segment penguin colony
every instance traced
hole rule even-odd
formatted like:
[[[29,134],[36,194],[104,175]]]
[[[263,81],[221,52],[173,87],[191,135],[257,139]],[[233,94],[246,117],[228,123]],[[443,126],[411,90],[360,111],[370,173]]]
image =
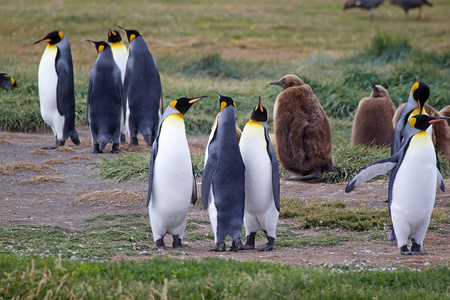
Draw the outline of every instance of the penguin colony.
[[[357,8],[369,10],[370,14],[370,20],[373,20],[374,14],[375,9],[384,3],[384,0],[347,0],[344,4],[343,10],[345,11],[352,8]],[[434,5],[427,0],[390,0],[390,3],[398,6],[404,10],[406,18],[410,18],[408,13],[410,9],[417,8],[419,9],[418,18],[419,19],[421,18],[422,10],[422,6],[426,5],[432,7],[430,6]]]
[[[192,105],[207,96],[191,98],[183,97],[170,102],[162,116],[162,91],[158,68],[140,32],[120,27],[126,35],[130,46],[128,51],[121,41],[120,32],[109,29],[108,42],[88,40],[96,49],[98,57],[90,72],[86,116],[90,123],[94,153],[102,153],[107,143],[112,143],[111,153],[119,152],[119,142],[125,142],[125,132],[130,139],[130,145],[138,145],[137,134],[141,133],[148,145],[153,145],[150,159],[147,204],[154,241],[158,250],[166,249],[164,238],[167,233],[173,236],[172,248],[184,247],[182,243],[190,204],[195,204],[197,199],[197,187],[184,125],[184,116]],[[344,192],[350,192],[364,182],[378,175],[392,171],[388,191],[389,211],[393,228],[388,239],[396,240],[402,254],[425,254],[421,250],[435,200],[436,184],[444,191],[444,185],[433,141],[450,135],[450,129],[444,121],[450,121],[448,106],[439,113],[425,103],[431,93],[427,83],[417,82],[412,86],[407,103],[393,116],[395,108],[385,88],[374,84],[370,97],[361,100],[355,117],[352,136],[352,145],[371,143],[382,146],[391,143],[391,156],[366,167],[350,180]],[[268,241],[259,251],[273,250],[280,208],[280,191],[279,164],[267,130],[268,113],[259,100],[241,134],[235,119],[236,104],[232,98],[216,92],[219,97],[219,111],[213,124],[205,153],[205,163],[201,189],[203,207],[208,211],[216,245],[211,251],[240,250],[254,250],[256,233],[262,230]],[[280,86],[283,90],[276,98],[273,112],[278,156],[284,168],[298,175],[295,180],[317,179],[323,171],[337,171],[332,159],[330,126],[325,113],[312,89],[297,76],[289,74],[270,84]],[[43,149],[53,149],[64,145],[69,136],[75,145],[81,144],[74,126],[73,68],[69,42],[62,31],[53,31],[33,44],[48,43],[39,67],[39,90],[42,118],[52,128],[56,143]],[[13,78],[1,73],[1,86],[7,90],[16,85]],[[379,136],[371,136],[363,130],[374,127],[387,129]],[[444,124],[443,130],[432,133],[432,125]],[[224,241],[228,235],[233,241],[228,250]],[[246,243],[242,242],[242,225],[245,225]],[[177,181],[176,188],[166,188]],[[450,149],[447,143],[441,149]],[[411,251],[407,246],[411,239]]]

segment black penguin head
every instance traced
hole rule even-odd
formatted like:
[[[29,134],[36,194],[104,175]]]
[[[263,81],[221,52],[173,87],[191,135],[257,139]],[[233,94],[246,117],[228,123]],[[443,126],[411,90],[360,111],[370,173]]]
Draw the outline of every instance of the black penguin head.
[[[204,98],[208,96],[201,96],[199,97],[193,98],[189,98],[183,97],[176,100],[172,101],[169,105],[177,110],[184,115],[190,108],[193,104],[199,100]]]
[[[127,37],[130,44],[136,37],[141,36],[143,36],[137,31],[132,29],[128,30],[121,26],[118,26],[119,28],[123,30]]]
[[[43,38],[34,42],[34,44],[40,43],[43,42],[47,42],[52,45],[58,43],[64,39],[64,35],[62,31],[53,31],[49,33]]]
[[[413,86],[411,92],[413,97],[415,101],[417,101],[419,106],[420,114],[422,114],[426,100],[429,98],[430,94],[430,89],[428,85],[426,83],[422,82],[416,82]]]
[[[259,96],[259,102],[257,106],[254,109],[251,116],[251,119],[256,121],[263,122],[267,122],[268,118],[268,116],[267,109],[261,105],[261,99]]]
[[[423,114],[419,114],[411,117],[409,121],[409,124],[414,128],[424,131],[433,123],[450,119],[450,117],[433,117]]]
[[[15,81],[13,77],[9,76],[5,73],[0,73],[0,87],[2,87],[6,89],[8,89],[11,87],[17,87],[16,81]]]
[[[219,97],[220,111],[221,111],[226,107],[232,105],[235,107],[236,106],[235,103],[231,97],[221,95],[217,90],[216,93]]]
[[[108,37],[108,42],[111,43],[120,42],[122,39],[120,34],[119,31],[114,30],[114,31],[109,28]]]
[[[88,39],[85,41],[89,42],[96,47],[97,53],[99,53],[99,54],[105,49],[111,46],[106,42],[102,41],[93,41]]]
[[[276,82],[271,82],[270,85],[277,85],[283,88],[284,90],[290,87],[304,85],[304,83],[298,76],[290,74],[286,75],[278,81]]]

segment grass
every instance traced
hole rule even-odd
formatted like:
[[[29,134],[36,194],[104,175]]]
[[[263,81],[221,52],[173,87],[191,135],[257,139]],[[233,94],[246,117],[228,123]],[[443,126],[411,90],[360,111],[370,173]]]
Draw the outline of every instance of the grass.
[[[123,261],[111,263],[99,262],[89,263],[51,258],[40,259],[36,257],[19,258],[12,255],[4,256],[0,256],[0,268],[4,271],[0,276],[0,296],[6,298],[19,295],[23,298],[95,298],[101,295],[105,298],[172,299],[230,299],[255,298],[275,299],[281,297],[291,299],[341,299],[352,298],[356,299],[379,298],[415,297],[431,299],[444,299],[450,296],[448,288],[449,273],[446,266],[433,267],[421,272],[401,268],[388,271],[365,268],[360,266],[346,265],[329,267],[301,268],[258,262],[242,262],[212,258],[201,261],[160,258],[138,261]]]

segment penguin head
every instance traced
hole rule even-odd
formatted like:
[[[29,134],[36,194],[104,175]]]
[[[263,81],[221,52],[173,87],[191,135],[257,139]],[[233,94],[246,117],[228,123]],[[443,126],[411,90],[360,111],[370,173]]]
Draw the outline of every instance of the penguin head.
[[[52,45],[56,44],[63,40],[64,39],[64,35],[62,31],[53,31],[49,33],[43,38],[34,42],[34,44],[40,43],[42,42],[46,42]]]
[[[217,90],[216,93],[219,97],[220,109],[221,112],[225,107],[229,106],[233,105],[232,106],[236,107],[235,103],[231,97],[221,95]]]
[[[184,115],[190,108],[193,104],[199,100],[204,98],[208,96],[199,96],[201,97],[189,98],[183,97],[173,101],[169,104],[171,107],[177,110],[182,114]]]
[[[268,116],[267,109],[261,105],[261,97],[259,97],[259,102],[257,106],[254,109],[251,116],[251,119],[256,121],[263,122],[267,122],[268,118]]]
[[[96,47],[97,53],[99,54],[105,49],[111,46],[106,42],[102,41],[93,41],[88,39],[85,41],[89,42]]]
[[[128,39],[129,43],[131,43],[136,37],[141,36],[142,36],[138,31],[131,29],[125,29],[124,27],[120,26],[118,26],[119,28],[123,30]]]
[[[429,98],[430,93],[430,89],[428,85],[424,82],[416,82],[413,86],[411,92],[412,95],[414,100],[417,101],[417,102],[419,106],[420,114],[422,114],[426,100]]]
[[[5,73],[0,73],[0,82],[7,82],[9,79],[10,83],[10,86],[13,87],[17,87],[17,85],[15,79],[13,77],[9,76]],[[1,88],[1,84],[0,86]]]
[[[370,96],[372,98],[384,98],[389,97],[387,90],[380,85],[375,85],[373,82],[372,84],[372,92]]]
[[[423,114],[419,114],[411,117],[409,121],[409,124],[414,128],[424,131],[433,123],[450,119],[450,117],[433,117]]]
[[[119,31],[114,30],[114,31],[109,28],[108,37],[108,42],[110,43],[114,43],[122,41],[121,35],[120,35]]]
[[[288,74],[281,78],[279,81],[275,82],[271,82],[270,85],[277,85],[283,88],[284,90],[290,87],[304,85],[304,83],[298,76],[290,74]]]

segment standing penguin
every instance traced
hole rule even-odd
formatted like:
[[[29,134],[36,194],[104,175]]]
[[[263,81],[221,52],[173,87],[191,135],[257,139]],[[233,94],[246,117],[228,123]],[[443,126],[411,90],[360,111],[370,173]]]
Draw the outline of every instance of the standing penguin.
[[[286,170],[299,174],[299,177],[289,178],[292,180],[305,180],[314,179],[320,177],[322,171],[331,171],[336,169],[333,165],[331,129],[326,115],[316,96],[309,85],[305,84],[300,78],[294,75],[286,75],[278,81],[270,83],[272,85],[278,85],[284,89],[277,97],[275,101],[274,112],[274,118],[276,145],[278,156],[281,163]]]
[[[409,137],[400,150],[390,157],[372,164],[365,168],[352,178],[346,187],[345,192],[350,192],[362,183],[378,175],[384,174],[392,170],[389,183],[388,196],[389,211],[398,246],[402,254],[424,254],[421,250],[434,205],[436,193],[436,183],[440,184],[440,188],[444,191],[444,183],[438,181],[438,171],[436,165],[436,154],[431,138],[425,130],[433,123],[445,120],[443,117],[437,118],[422,114],[410,117],[409,124],[420,132]],[[410,237],[412,242],[411,253],[408,249],[407,242]]]
[[[65,144],[65,142],[69,136],[75,145],[79,145],[80,141],[75,126],[75,105],[74,84],[72,58],[70,44],[68,40],[64,35],[62,31],[52,31],[43,38],[33,43],[47,42],[48,44],[40,62],[38,79],[41,113],[45,122],[52,128],[56,141],[55,145],[44,147],[42,149],[54,149]]]
[[[426,101],[429,97],[430,93],[430,88],[426,83],[422,82],[416,82],[412,87],[407,101],[398,118],[398,121],[396,122],[391,144],[391,155],[394,155],[401,147],[404,140],[408,140],[412,135],[420,131],[408,125],[408,121],[410,117],[415,115],[424,113],[424,106]],[[431,134],[431,126],[426,130]]]
[[[261,104],[261,98],[259,98],[259,102],[252,112],[251,119],[245,126],[240,139],[239,144],[240,149],[245,168],[245,201],[244,222],[246,230],[246,243],[243,249],[254,249],[256,233],[261,230],[264,232],[268,241],[264,248],[258,249],[261,251],[269,251],[273,249],[280,209],[280,195],[279,168],[277,159],[268,133],[267,126],[268,117],[267,110]]]
[[[446,117],[450,117],[450,105],[449,105],[445,107],[440,110],[439,112],[442,116]],[[447,120],[448,125],[450,126],[450,120]]]
[[[197,191],[195,177],[185,131],[184,119],[184,115],[194,103],[207,96],[192,98],[180,98],[171,102],[166,109],[161,119],[158,132],[154,142],[150,160],[149,171],[149,184],[146,207],[149,207],[149,214],[152,231],[157,250],[165,250],[164,237],[166,233],[172,234],[173,240],[173,248],[182,247],[182,240],[187,220],[189,205],[190,203],[195,204],[197,199]]]
[[[202,180],[201,195],[203,207],[208,210],[212,227],[214,233],[216,246],[210,251],[226,251],[225,238],[228,234],[233,239],[231,250],[236,251],[243,248],[242,241],[242,225],[244,213],[245,197],[245,167],[240,152],[236,136],[235,103],[231,97],[223,96],[216,92],[219,96],[220,112],[217,116],[212,129],[206,149],[205,156],[205,165]]]
[[[141,34],[135,30],[129,30],[119,26],[127,36],[129,43],[129,54],[126,67],[124,87],[125,91],[126,111],[126,118],[125,123],[131,140],[129,145],[138,145],[138,140],[137,135],[139,131],[143,136],[148,145],[152,145],[156,135],[162,111],[162,105],[163,101],[160,77],[156,61],[150,52]]]
[[[379,6],[384,3],[384,0],[347,0],[344,5],[343,11],[344,9],[344,11],[351,8],[355,8],[357,7],[362,9],[366,9],[370,11],[370,20],[373,20],[374,10]]]
[[[17,86],[15,79],[11,76],[9,76],[5,73],[0,73],[0,87],[6,90],[8,90],[12,88]]]
[[[90,72],[90,77],[88,89],[86,114],[89,114],[89,107],[91,108],[90,115],[90,126],[93,146],[94,148],[93,153],[102,153],[107,143],[113,141],[111,152],[115,153],[119,151],[121,116],[121,106],[123,98],[123,87],[119,68],[113,58],[112,50],[108,43],[101,41],[86,40],[95,46],[98,53],[98,57]]]
[[[128,56],[128,50],[123,42],[119,32],[115,30],[114,31],[109,28],[108,37],[108,43],[110,44],[114,59],[121,72],[122,85],[124,83],[125,75]],[[122,104],[121,125],[121,143],[126,143],[126,128],[125,124],[126,112],[126,104],[124,100]]]
[[[351,146],[360,145],[367,145],[388,146],[390,145],[394,128],[391,121],[395,112],[395,107],[386,89],[379,85],[372,85],[372,91],[369,97],[361,99],[358,105],[357,111],[353,123],[351,141]]]

